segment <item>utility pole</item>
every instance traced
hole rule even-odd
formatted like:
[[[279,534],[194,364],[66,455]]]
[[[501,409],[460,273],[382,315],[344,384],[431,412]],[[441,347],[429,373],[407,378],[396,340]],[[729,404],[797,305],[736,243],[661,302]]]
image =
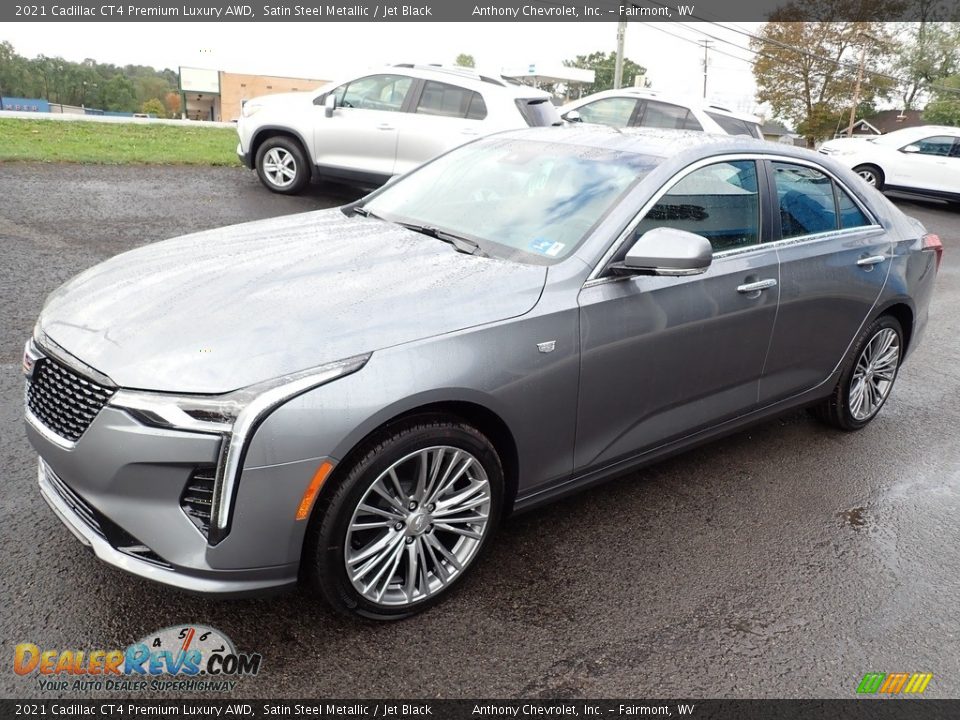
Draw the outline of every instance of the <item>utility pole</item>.
[[[859,102],[865,64],[867,45],[866,41],[867,37],[861,34],[860,37],[862,44],[859,58],[858,71],[855,86],[852,105],[850,110],[849,123],[847,131],[847,136],[852,138],[855,122],[855,117]]]
[[[622,88],[624,52],[624,43],[625,33],[627,25],[627,21],[621,21],[618,23],[617,36],[617,46],[614,79],[614,89]]]
[[[707,98],[707,88],[708,70],[709,58],[708,54],[709,48],[714,42],[710,40],[704,39],[697,42],[703,45],[704,49],[704,56],[702,61],[703,71],[703,98]]]

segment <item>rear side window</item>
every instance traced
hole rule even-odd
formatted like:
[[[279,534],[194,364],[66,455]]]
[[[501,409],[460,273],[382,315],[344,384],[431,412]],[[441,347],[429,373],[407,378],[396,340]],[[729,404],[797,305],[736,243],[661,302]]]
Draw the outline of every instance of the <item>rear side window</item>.
[[[576,109],[580,116],[582,122],[602,124],[617,127],[624,127],[628,125],[637,105],[637,99],[622,97],[610,97],[591,102]]]
[[[780,210],[782,239],[792,238],[838,229],[838,220],[834,196],[833,181],[823,173],[809,167],[778,162],[772,162]]]
[[[656,101],[646,101],[642,117],[637,124],[643,127],[672,129],[703,130],[702,126],[693,115],[688,108]]]
[[[867,226],[872,224],[849,195],[834,182],[834,186],[837,202],[837,207],[840,219],[840,227],[844,229]]]
[[[715,163],[696,170],[681,179],[659,200],[638,225],[638,235],[656,227],[670,227],[692,232],[707,238],[716,252],[759,244],[760,232],[759,200],[756,162],[751,160]]]
[[[762,138],[762,134],[757,124],[717,113],[706,111],[706,115],[716,122],[728,135],[744,135],[753,137]]]
[[[486,117],[487,111],[482,97],[477,92],[453,85],[432,81],[426,81],[416,109],[417,114],[423,114],[457,118],[482,119]]]
[[[534,99],[516,99],[516,104],[527,125],[532,127],[557,125],[562,124],[559,114],[548,98],[536,98]]]

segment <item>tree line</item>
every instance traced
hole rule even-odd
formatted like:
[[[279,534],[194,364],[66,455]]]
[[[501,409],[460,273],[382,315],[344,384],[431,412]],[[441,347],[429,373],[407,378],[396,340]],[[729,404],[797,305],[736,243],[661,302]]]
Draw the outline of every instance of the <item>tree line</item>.
[[[918,0],[918,22],[898,23],[871,20],[891,13],[884,0],[863,4],[862,19],[844,22],[824,21],[816,17],[841,17],[850,0],[821,0],[816,3],[790,4],[780,8],[750,41],[750,48],[755,55],[753,71],[757,86],[757,100],[770,106],[776,118],[790,122],[812,147],[816,141],[846,132],[852,109],[856,119],[871,116],[882,103],[904,111],[920,110],[925,124],[960,125],[960,23],[938,19],[941,6],[934,0]]]
[[[7,97],[42,98],[51,102],[121,112],[148,112],[162,117],[177,116],[180,110],[177,72],[171,69],[157,70],[151,67],[139,65],[118,66],[89,59],[78,62],[41,55],[31,59],[19,55],[8,41],[0,42],[0,95]]]

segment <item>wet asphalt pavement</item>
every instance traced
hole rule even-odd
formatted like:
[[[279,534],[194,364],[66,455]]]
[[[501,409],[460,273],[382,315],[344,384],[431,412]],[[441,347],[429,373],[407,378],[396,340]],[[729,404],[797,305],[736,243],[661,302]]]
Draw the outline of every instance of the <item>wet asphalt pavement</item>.
[[[120,649],[155,629],[182,623],[203,623],[223,630],[241,650],[263,654],[261,675],[244,681],[236,695],[248,697],[850,697],[865,672],[933,672],[927,697],[960,697],[960,271],[960,212],[929,203],[900,203],[942,237],[946,249],[926,338],[904,367],[892,396],[877,420],[859,434],[841,434],[824,428],[799,411],[506,523],[488,556],[454,596],[428,613],[400,623],[381,625],[342,620],[301,590],[267,599],[226,601],[190,596],[121,573],[94,559],[54,517],[36,490],[36,460],[22,429],[20,353],[45,295],[75,273],[130,247],[204,228],[340,204],[358,195],[339,186],[315,186],[298,199],[275,196],[262,189],[252,173],[237,169],[0,164],[0,696],[39,696],[36,679],[14,676],[11,663],[14,645],[30,641],[44,648]]]

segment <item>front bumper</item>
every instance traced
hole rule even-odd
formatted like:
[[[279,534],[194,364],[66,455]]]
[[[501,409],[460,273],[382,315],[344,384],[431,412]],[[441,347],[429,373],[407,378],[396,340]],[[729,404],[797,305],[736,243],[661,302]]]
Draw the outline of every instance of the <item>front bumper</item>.
[[[295,584],[297,580],[306,521],[295,521],[295,513],[308,484],[323,459],[311,459],[268,466],[244,468],[239,479],[231,532],[214,547],[181,508],[181,495],[195,468],[216,462],[221,438],[216,436],[146,427],[120,409],[104,407],[77,442],[63,445],[28,411],[26,426],[28,438],[40,456],[39,486],[43,497],[68,528],[103,561],[137,575],[192,592],[242,595]],[[120,549],[141,544],[152,561]],[[98,522],[117,531],[113,534],[96,531]]]
[[[294,584],[297,576],[288,577],[281,573],[265,574],[262,569],[251,572],[223,572],[210,575],[191,575],[169,565],[138,558],[113,546],[106,538],[90,514],[90,508],[64,484],[41,457],[38,466],[38,481],[41,495],[60,520],[80,542],[91,549],[98,558],[113,566],[143,578],[191,592],[236,595],[256,594]]]
[[[252,157],[251,153],[244,151],[242,144],[238,142],[236,152],[239,160],[247,169],[254,169],[253,157]]]

